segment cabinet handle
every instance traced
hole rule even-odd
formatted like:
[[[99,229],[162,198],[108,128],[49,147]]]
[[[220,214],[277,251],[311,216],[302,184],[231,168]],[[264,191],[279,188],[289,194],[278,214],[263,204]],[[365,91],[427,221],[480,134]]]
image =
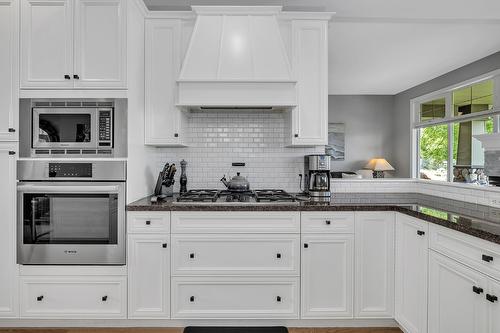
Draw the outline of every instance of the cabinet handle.
[[[298,138],[299,136],[299,134],[294,134],[294,137]]]
[[[195,257],[195,253],[190,253],[189,256],[190,259],[194,259]]]
[[[71,79],[70,75],[66,74],[64,75],[64,79],[69,80]]]
[[[152,221],[149,220],[145,221],[146,226],[147,225],[150,225],[152,223],[150,222]]]
[[[281,296],[277,296],[276,299],[277,302],[281,302],[282,300]]]
[[[304,248],[308,248],[310,246],[306,243],[304,243]]]
[[[486,294],[486,299],[491,302],[493,303],[497,301],[498,301],[498,297],[494,295]]]
[[[276,255],[277,259],[281,259],[282,256],[281,253],[277,253]]]
[[[179,137],[179,134],[178,133],[174,133],[174,137]]]
[[[163,248],[167,248],[167,243],[163,243],[162,246]]]
[[[474,286],[472,288],[473,292],[477,293],[475,294],[479,294],[483,293],[483,288],[478,287]]]
[[[425,232],[420,230],[418,230],[417,233],[417,235],[421,236],[425,235]]]
[[[330,225],[331,223],[331,221],[329,220],[327,220],[325,221],[326,225]]]
[[[14,151],[9,151],[8,154],[10,155],[14,155],[17,153]]]
[[[73,78],[78,80],[79,79],[80,79],[79,75],[75,74],[74,76],[73,74]]]
[[[493,261],[494,258],[492,256],[486,255],[483,254],[482,256],[482,260],[486,262],[490,262]]]
[[[37,301],[42,301],[44,297],[42,294],[41,296],[39,296],[37,297]]]
[[[194,302],[195,301],[195,297],[193,296],[191,296],[189,300],[190,302]]]
[[[105,302],[107,301],[108,297],[107,295],[106,295],[102,297],[102,301]]]
[[[8,132],[13,133],[17,131],[13,128],[8,128]]]

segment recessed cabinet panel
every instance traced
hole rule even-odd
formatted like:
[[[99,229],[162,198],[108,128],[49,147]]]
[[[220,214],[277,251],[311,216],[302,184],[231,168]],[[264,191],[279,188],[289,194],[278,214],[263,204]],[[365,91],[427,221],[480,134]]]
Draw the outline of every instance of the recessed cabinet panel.
[[[114,0],[97,1],[93,0],[76,0],[75,5],[75,31],[74,35],[75,49],[75,67],[74,74],[78,75],[77,79],[73,78],[75,88],[89,88],[93,87],[100,88],[106,87],[115,88],[126,88],[125,70],[126,62],[126,1]]]
[[[353,264],[354,260],[353,251],[354,235],[325,235],[309,234],[302,237],[302,261],[301,290],[302,318],[333,318],[337,317],[348,318],[352,318],[353,312]]]
[[[177,106],[175,98],[177,89],[177,79],[179,74],[181,61],[181,21],[177,19],[152,19],[146,20],[145,55],[145,144],[160,146],[183,146],[182,124],[185,116]]]
[[[16,252],[15,235],[16,215],[15,211],[16,207],[16,174],[15,163],[17,155],[10,152],[16,153],[18,144],[12,143],[0,143],[0,189],[0,212],[2,212],[2,217],[0,221],[0,317],[16,317],[18,313],[18,269],[16,263]]]
[[[21,21],[21,88],[73,88],[73,81],[69,78],[73,73],[73,1],[67,0],[22,0]]]
[[[297,107],[292,110],[292,145],[301,146],[323,145],[327,144],[328,107],[328,55],[327,22],[323,21],[309,20],[298,20],[292,22],[292,27],[293,49],[292,55],[293,70],[297,83]]]
[[[430,251],[429,266],[429,307],[428,311],[429,319],[429,333],[453,332],[454,333],[477,333],[486,332],[487,322],[487,312],[489,303],[485,298],[487,283],[486,277],[480,273],[433,251]]]
[[[395,216],[393,212],[356,212],[355,233],[355,260],[356,264],[355,273],[356,278],[355,291],[355,317],[378,318],[389,318],[393,317],[394,311],[394,222]]]
[[[0,141],[13,141],[17,140],[18,106],[19,102],[17,98],[18,94],[18,65],[19,61],[18,56],[19,38],[18,33],[19,17],[19,2],[16,0],[11,1],[4,1],[0,2],[0,76]]]
[[[428,263],[428,223],[402,214],[397,214],[396,231],[396,242],[395,283],[395,317],[399,324],[403,326],[408,333],[423,333],[427,332],[427,285]]]
[[[170,250],[169,235],[130,234],[128,238],[128,264],[129,318],[170,318]]]

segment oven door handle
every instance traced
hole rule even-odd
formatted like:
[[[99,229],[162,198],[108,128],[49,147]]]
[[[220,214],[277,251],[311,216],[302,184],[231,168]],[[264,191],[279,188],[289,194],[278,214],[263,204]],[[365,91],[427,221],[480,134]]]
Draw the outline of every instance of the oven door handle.
[[[108,185],[94,185],[96,186],[88,185],[66,185],[68,186],[60,185],[55,185],[51,186],[45,185],[18,185],[17,190],[23,192],[33,192],[31,191],[50,193],[118,193],[120,189],[120,186]]]

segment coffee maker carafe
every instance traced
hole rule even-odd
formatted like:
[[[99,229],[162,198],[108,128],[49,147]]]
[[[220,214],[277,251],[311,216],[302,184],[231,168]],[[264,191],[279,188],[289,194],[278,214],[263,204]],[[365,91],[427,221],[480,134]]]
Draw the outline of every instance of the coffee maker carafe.
[[[331,157],[328,155],[305,155],[304,170],[305,175],[304,188],[305,192],[312,197],[327,198],[331,196],[330,187],[330,165]]]

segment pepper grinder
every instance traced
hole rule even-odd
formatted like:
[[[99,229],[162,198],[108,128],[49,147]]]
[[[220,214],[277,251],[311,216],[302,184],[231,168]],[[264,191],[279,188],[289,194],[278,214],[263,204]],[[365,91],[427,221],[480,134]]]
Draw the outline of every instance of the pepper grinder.
[[[186,169],[187,163],[184,159],[180,162],[181,166],[180,187],[180,194],[186,193],[187,191],[187,182]]]

